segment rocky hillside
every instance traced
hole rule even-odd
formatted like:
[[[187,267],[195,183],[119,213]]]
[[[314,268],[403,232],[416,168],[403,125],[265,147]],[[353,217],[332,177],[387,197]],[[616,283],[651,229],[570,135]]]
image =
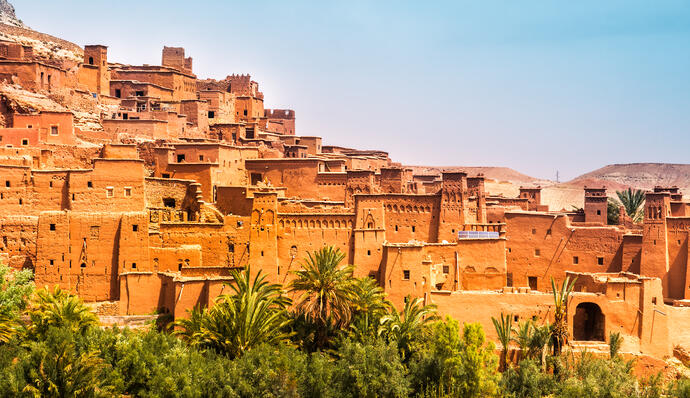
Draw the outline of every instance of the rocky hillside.
[[[0,0],[0,23],[11,26],[23,28],[29,28],[24,25],[22,21],[16,17],[15,10],[13,6],[6,0]]]
[[[40,59],[48,62],[53,61],[66,61],[78,62],[83,59],[83,50],[80,46],[65,40],[50,35],[35,31],[26,26],[15,15],[14,7],[6,0],[0,0],[0,40],[9,41],[14,42],[33,47],[35,56]]]
[[[568,184],[579,184],[591,180],[596,180],[611,184],[612,189],[616,185],[622,187],[630,187],[638,189],[651,190],[655,186],[677,186],[686,192],[690,194],[690,164],[648,163],[632,163],[628,164],[617,164],[609,165],[582,175],[569,182]]]

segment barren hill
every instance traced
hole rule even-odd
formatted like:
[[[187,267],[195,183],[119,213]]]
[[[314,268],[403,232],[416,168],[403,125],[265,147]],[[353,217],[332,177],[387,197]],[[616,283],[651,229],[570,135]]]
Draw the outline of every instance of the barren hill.
[[[580,185],[590,180],[604,181],[613,185],[608,189],[620,189],[614,187],[617,185],[623,188],[630,187],[639,189],[650,190],[657,186],[677,186],[686,192],[690,192],[690,164],[646,163],[632,163],[628,164],[617,164],[609,165],[582,175],[567,183]]]

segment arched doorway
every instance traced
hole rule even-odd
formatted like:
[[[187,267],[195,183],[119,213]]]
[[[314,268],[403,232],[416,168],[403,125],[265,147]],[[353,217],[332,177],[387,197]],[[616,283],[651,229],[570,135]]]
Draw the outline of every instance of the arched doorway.
[[[573,336],[575,341],[605,341],[605,317],[600,308],[596,303],[584,302],[577,305],[573,321]]]

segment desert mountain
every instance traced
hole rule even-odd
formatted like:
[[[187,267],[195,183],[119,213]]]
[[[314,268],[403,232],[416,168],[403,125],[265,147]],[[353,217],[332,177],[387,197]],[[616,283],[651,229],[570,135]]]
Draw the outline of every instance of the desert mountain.
[[[690,193],[690,164],[650,163],[631,163],[629,164],[617,164],[609,165],[582,175],[567,183],[574,185],[587,184],[588,181],[594,181],[603,182],[607,185],[611,185],[610,189],[618,189],[630,187],[638,189],[650,190],[657,186],[677,186],[683,190]]]

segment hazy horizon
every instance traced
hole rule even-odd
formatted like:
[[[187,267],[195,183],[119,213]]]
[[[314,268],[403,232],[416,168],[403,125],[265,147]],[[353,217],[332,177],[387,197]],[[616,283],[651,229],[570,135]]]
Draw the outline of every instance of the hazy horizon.
[[[267,108],[290,108],[296,111],[298,135],[321,135],[327,144],[388,151],[393,160],[409,165],[442,166],[504,166],[537,178],[555,179],[557,169],[562,182],[612,163],[689,163],[682,148],[690,146],[690,50],[690,5],[680,1],[649,3],[628,1],[563,3],[530,1],[517,3],[505,1],[420,3],[416,2],[242,2],[208,1],[203,4],[164,0],[107,2],[78,0],[46,3],[40,0],[11,0],[20,19],[33,29],[77,43],[109,45],[109,61],[133,64],[159,64],[163,45],[182,46],[193,59],[197,77],[221,79],[231,73],[249,73],[261,86]]]

